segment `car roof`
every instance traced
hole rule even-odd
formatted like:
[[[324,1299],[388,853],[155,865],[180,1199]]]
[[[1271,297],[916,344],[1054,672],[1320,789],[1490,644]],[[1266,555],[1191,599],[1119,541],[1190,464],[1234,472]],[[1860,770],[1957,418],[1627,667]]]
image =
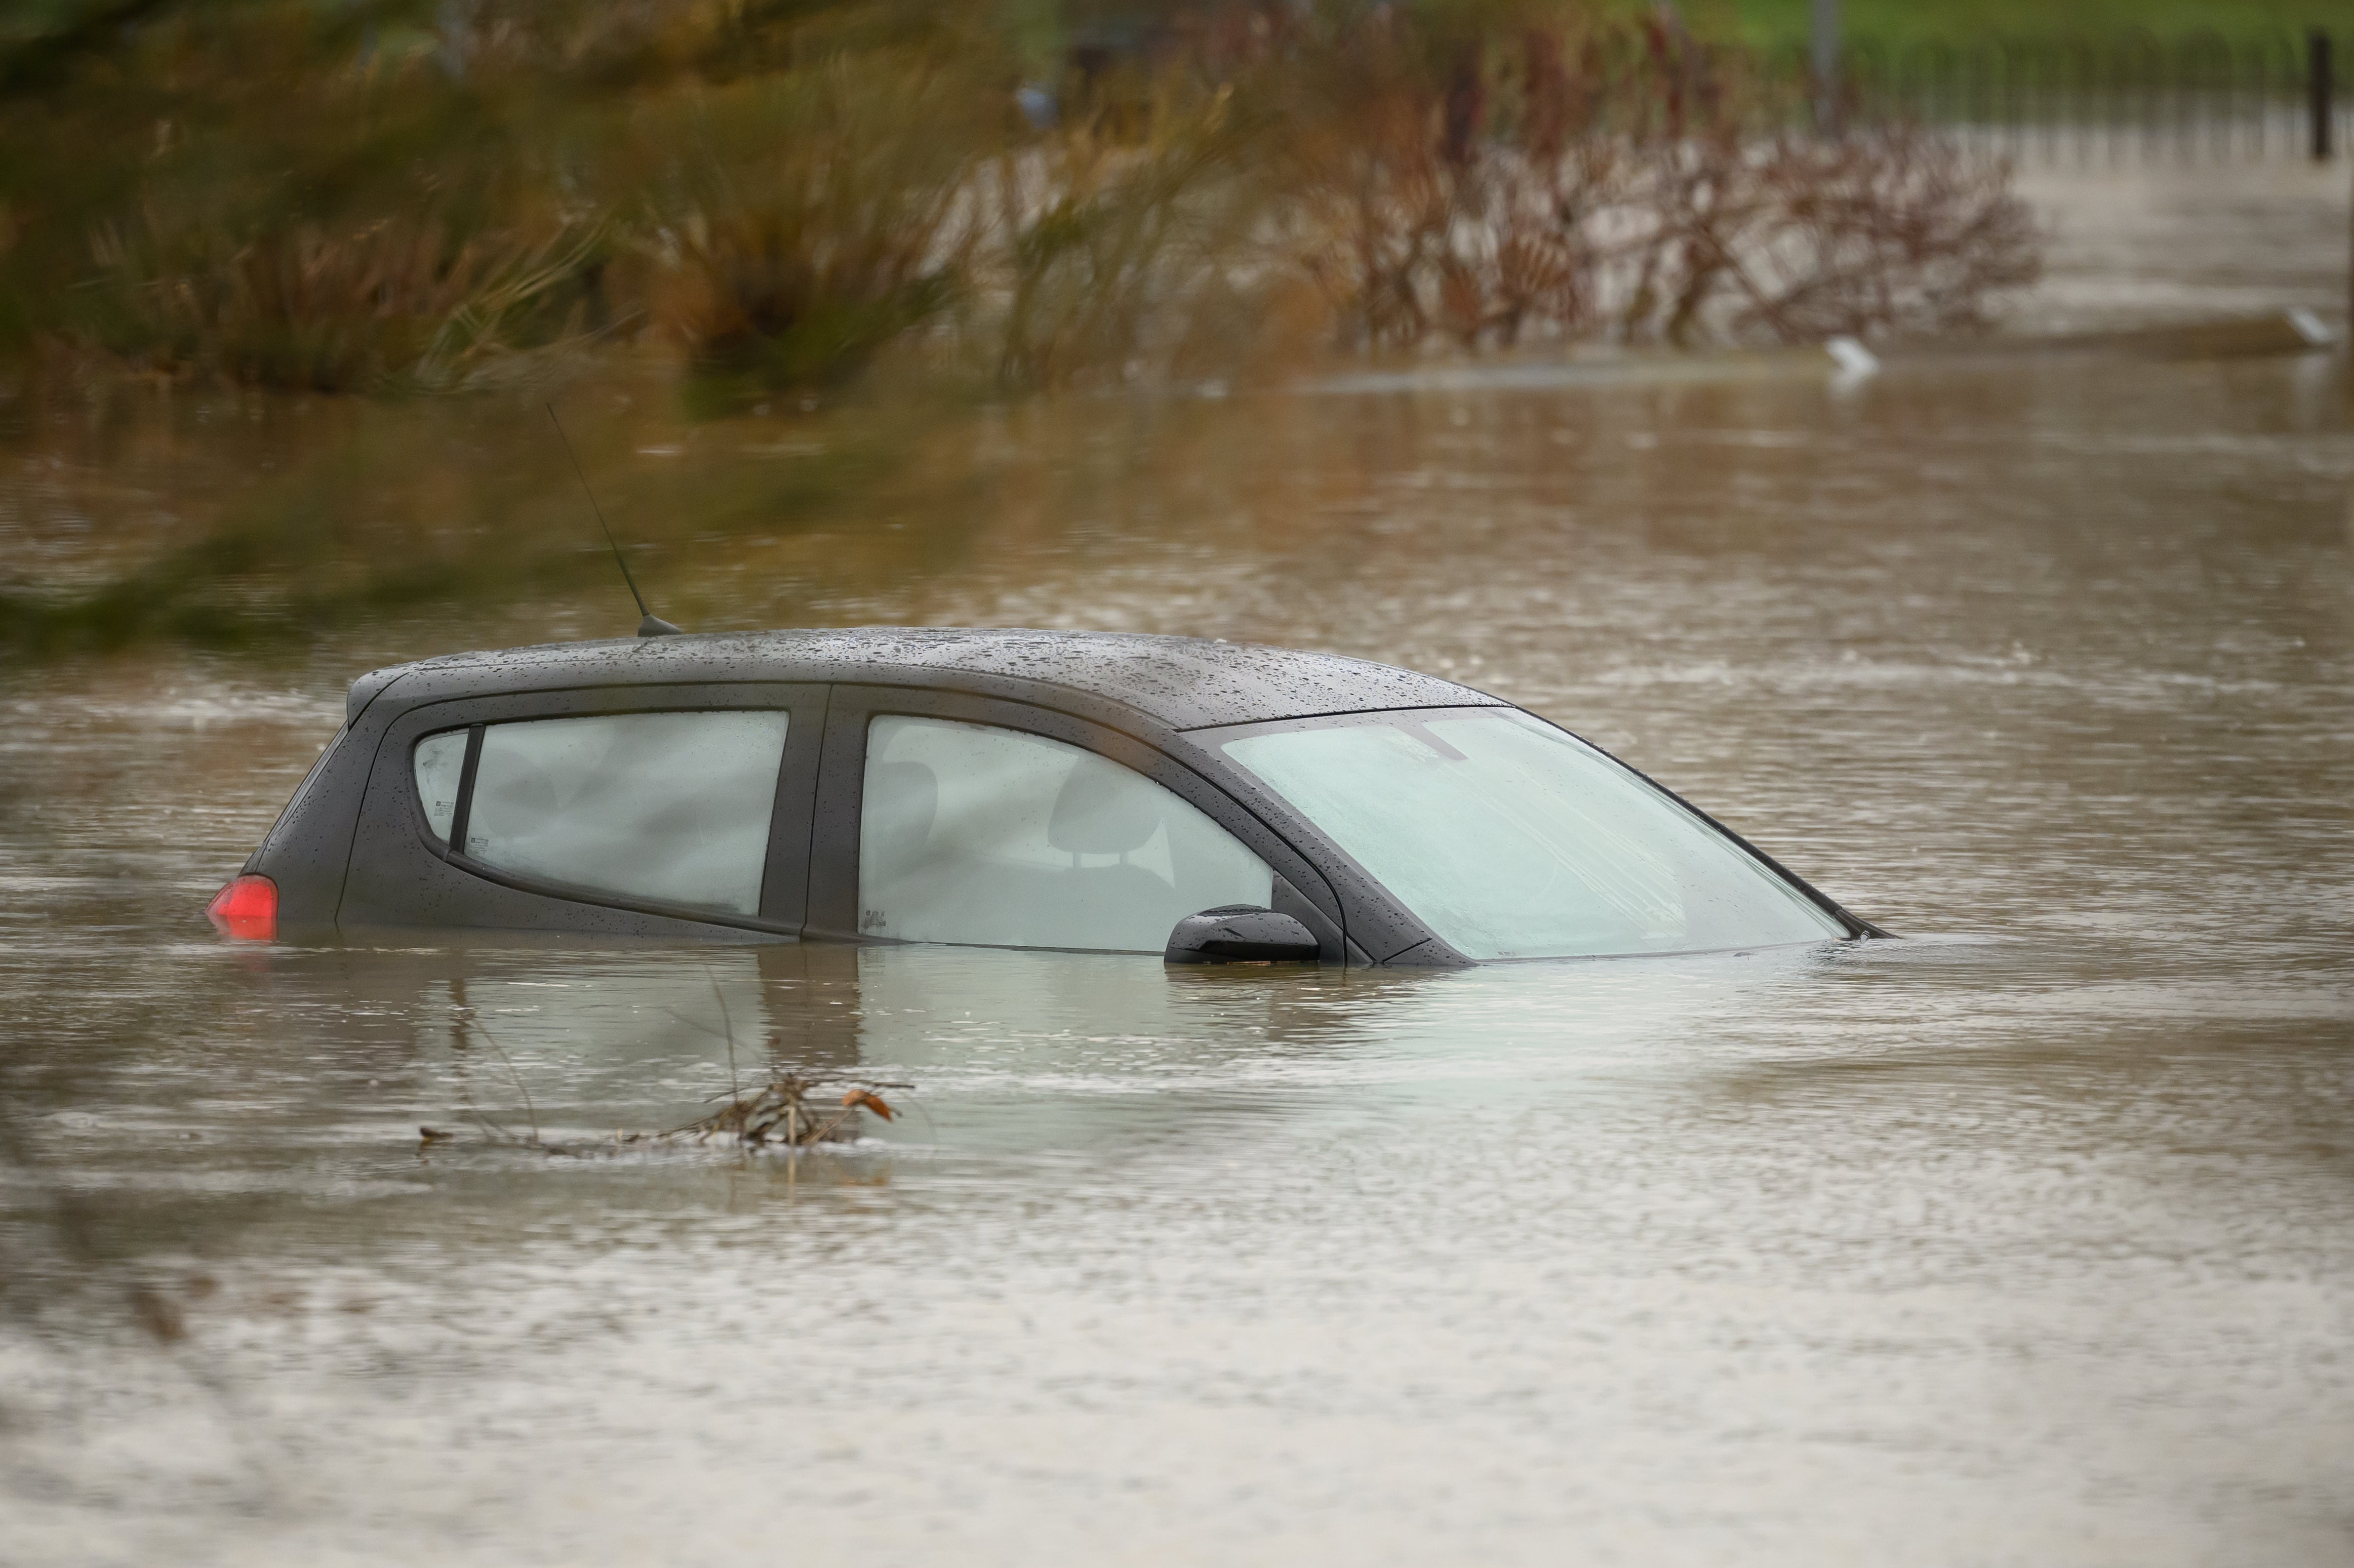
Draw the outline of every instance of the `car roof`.
[[[354,683],[347,707],[353,718],[382,694],[398,709],[461,697],[588,686],[740,682],[860,683],[938,688],[1048,704],[1117,724],[1121,710],[1143,715],[1172,730],[1394,708],[1501,705],[1500,700],[1454,682],[1371,662],[1337,655],[1221,640],[1118,632],[1011,629],[864,627],[849,629],[713,633],[557,643],[448,655],[375,671]]]

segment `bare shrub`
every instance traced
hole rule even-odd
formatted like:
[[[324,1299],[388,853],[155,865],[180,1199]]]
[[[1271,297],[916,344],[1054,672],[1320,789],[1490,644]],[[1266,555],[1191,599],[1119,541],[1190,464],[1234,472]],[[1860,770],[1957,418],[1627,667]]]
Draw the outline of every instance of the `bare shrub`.
[[[1781,338],[1811,341],[1840,334],[1861,336],[1885,332],[1944,332],[1984,329],[1991,295],[2034,282],[2039,270],[2031,217],[2024,205],[2009,195],[2005,167],[1968,156],[1918,130],[1893,127],[1827,142],[1795,136],[1779,137],[1753,154],[1749,174],[1769,214],[1770,228],[1751,271],[1758,293],[1746,297],[1729,324],[1737,334],[1764,327]]]
[[[1522,7],[1522,26],[1468,35],[1420,30],[1395,10],[1310,41],[1304,74],[1320,88],[1293,148],[1297,198],[1286,238],[1296,265],[1323,293],[1343,347],[1407,349],[1441,334],[1462,346],[1509,345],[1529,335],[1692,344],[1706,340],[1786,340],[1982,327],[1989,296],[2035,277],[2034,237],[2025,207],[2008,193],[2008,172],[1924,133],[1897,128],[1829,142],[1764,127],[1754,84],[1658,19],[1636,29],[1561,22],[1562,6]]]

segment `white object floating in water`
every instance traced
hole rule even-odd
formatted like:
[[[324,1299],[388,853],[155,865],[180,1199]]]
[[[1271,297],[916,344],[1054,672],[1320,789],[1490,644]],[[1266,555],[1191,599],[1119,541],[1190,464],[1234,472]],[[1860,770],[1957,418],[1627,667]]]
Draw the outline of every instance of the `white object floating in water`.
[[[1880,359],[1855,337],[1842,335],[1829,338],[1823,346],[1844,378],[1862,377],[1875,374],[1882,368]]]
[[[2336,334],[2309,310],[2304,307],[2291,307],[2284,313],[2290,324],[2306,344],[2317,348],[2331,345],[2336,340]]]

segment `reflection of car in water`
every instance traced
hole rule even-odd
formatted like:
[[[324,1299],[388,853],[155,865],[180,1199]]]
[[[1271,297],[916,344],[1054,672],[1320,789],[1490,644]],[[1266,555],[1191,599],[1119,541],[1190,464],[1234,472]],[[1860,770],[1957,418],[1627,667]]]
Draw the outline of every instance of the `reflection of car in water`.
[[[1706,816],[1565,731],[1478,691],[1426,675],[1330,655],[1191,639],[1083,632],[866,629],[652,638],[455,655],[374,672],[353,685],[345,723],[237,880],[213,902],[215,922],[245,937],[373,927],[449,926],[652,936],[722,936],[1162,953],[1173,961],[1278,958],[1399,965],[1718,949],[1878,935]]]

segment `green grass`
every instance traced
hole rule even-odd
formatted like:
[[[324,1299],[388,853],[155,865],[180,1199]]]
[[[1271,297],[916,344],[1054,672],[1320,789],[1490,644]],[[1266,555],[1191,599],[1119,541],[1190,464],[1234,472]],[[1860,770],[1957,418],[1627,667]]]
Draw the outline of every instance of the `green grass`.
[[[2354,9],[2340,0],[1841,0],[1842,22],[1847,32],[1892,43],[1936,38],[1957,42],[1989,37],[2041,37],[2076,34],[2095,37],[2113,37],[2138,29],[2166,38],[2205,30],[2235,39],[2301,33],[2317,25],[2342,36],[2354,29]],[[1808,34],[1810,0],[1713,0],[1688,8],[1696,21],[1725,20],[1753,43],[1772,47],[1803,42]]]

